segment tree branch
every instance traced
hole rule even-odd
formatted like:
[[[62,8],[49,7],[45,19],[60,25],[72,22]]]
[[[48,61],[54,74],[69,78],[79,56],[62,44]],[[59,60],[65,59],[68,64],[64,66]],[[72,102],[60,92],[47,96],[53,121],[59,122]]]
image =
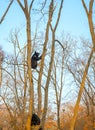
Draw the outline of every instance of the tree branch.
[[[11,1],[8,6],[7,8],[0,21],[0,25],[2,23],[5,17],[8,12],[10,7],[12,4],[14,0],[11,0]]]
[[[60,41],[56,39],[55,38],[55,42],[58,42],[63,49],[63,51],[67,48],[64,48],[64,47]]]
[[[93,14],[92,13],[92,9],[94,1],[95,0],[90,0],[89,7],[89,13]]]
[[[61,4],[59,9],[58,16],[54,29],[55,31],[58,25],[59,20],[61,15],[61,13],[63,2],[65,0],[61,0]]]
[[[21,0],[17,0],[18,3],[24,12],[25,12],[25,9],[20,1]]]
[[[34,0],[32,0],[32,1],[29,8],[29,14],[30,14],[32,6],[34,2]]]
[[[82,3],[87,15],[87,17],[89,13],[84,1],[85,0],[82,0]]]

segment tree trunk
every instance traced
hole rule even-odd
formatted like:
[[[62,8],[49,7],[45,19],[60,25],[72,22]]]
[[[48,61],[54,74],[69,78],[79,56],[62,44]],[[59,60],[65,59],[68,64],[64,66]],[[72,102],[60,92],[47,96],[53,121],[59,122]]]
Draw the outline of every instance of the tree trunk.
[[[45,96],[44,101],[44,109],[42,119],[42,128],[44,129],[45,122],[46,118],[47,109],[48,105],[48,92],[50,79],[52,67],[54,59],[54,46],[55,42],[54,44],[55,37],[55,33],[53,33],[52,36],[52,45],[51,54],[51,58],[48,72],[48,75],[45,88],[45,94],[44,98]]]
[[[42,104],[42,100],[41,87],[42,73],[43,75],[44,61],[46,52],[46,48],[48,40],[49,26],[49,21],[48,21],[46,29],[46,35],[44,44],[42,57],[41,64],[40,73],[39,71],[38,85],[38,115],[40,118]]]
[[[41,112],[42,100],[41,87],[42,73],[43,75],[44,62],[46,51],[46,49],[48,41],[49,29],[51,22],[52,18],[50,14],[48,17],[48,20],[46,28],[46,32],[44,45],[43,50],[42,58],[41,62],[41,66],[39,74],[38,83],[38,116],[40,116]],[[49,12],[52,12],[50,6],[51,8],[52,2],[52,0],[51,1],[51,3],[49,7]]]
[[[28,70],[29,84],[29,97],[30,95],[29,100],[29,111],[27,125],[27,127],[28,125],[27,130],[31,130],[31,118],[33,110],[33,106],[34,96],[33,81],[32,78],[31,65],[31,28],[30,24],[31,20],[30,22],[30,16],[28,16],[27,19],[27,44],[28,42],[27,49],[27,56],[28,66]]]

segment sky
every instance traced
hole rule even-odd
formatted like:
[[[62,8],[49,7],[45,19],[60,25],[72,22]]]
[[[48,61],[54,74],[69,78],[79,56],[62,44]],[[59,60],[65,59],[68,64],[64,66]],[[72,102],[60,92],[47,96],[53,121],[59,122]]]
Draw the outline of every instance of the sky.
[[[73,36],[78,38],[82,36],[88,39],[91,39],[87,18],[84,8],[83,8],[81,0],[64,0],[63,7],[60,20],[58,27],[57,32],[58,35],[62,33],[63,31],[72,35]],[[0,45],[5,52],[10,53],[12,52],[12,46],[8,41],[10,34],[10,32],[14,31],[16,29],[21,29],[21,36],[22,34],[21,40],[25,42],[25,24],[25,19],[24,15],[22,11],[15,0],[15,1],[11,7],[3,22],[0,26]],[[0,7],[3,7],[1,8],[0,9],[0,20],[2,16],[2,15],[6,8],[9,2],[9,0],[4,0],[0,1]],[[32,24],[32,29],[33,29],[35,22],[34,20]],[[85,0],[86,4],[88,5],[87,1],[88,2],[90,0]],[[94,4],[95,6],[95,1]],[[42,25],[41,28],[43,27]],[[43,29],[45,29],[44,27]]]
[[[68,33],[75,38],[78,38],[83,37],[87,39],[91,40],[91,36],[90,34],[88,22],[86,14],[84,8],[83,8],[81,0],[64,0],[61,16],[57,31],[57,35],[60,36],[62,32]],[[21,9],[17,3],[16,0],[14,0],[14,2],[11,7],[3,22],[0,25],[0,45],[5,53],[10,54],[14,53],[13,50],[12,45],[9,41],[10,34],[11,32],[19,29],[21,30],[19,40],[20,38],[20,41],[23,45],[26,41],[25,37],[25,26],[26,22],[25,21],[25,17]],[[0,20],[4,11],[5,11],[8,4],[10,0],[0,0]],[[31,27],[34,32],[35,32],[35,16],[34,14],[32,18],[32,14],[31,13],[32,22]],[[47,26],[43,26],[43,22],[47,22],[45,18],[40,27],[39,25],[39,31],[40,29],[44,31],[45,31],[45,27]],[[65,90],[63,95],[66,95],[70,90],[72,88],[69,88],[69,90]],[[86,4],[88,5],[89,0],[85,0]],[[95,1],[94,3],[94,9],[95,7]],[[70,99],[72,98],[70,97],[69,97]],[[95,22],[95,17],[94,20]],[[27,0],[29,1],[31,0]],[[43,0],[39,0],[41,1]],[[59,1],[61,0],[57,0]],[[71,85],[70,87],[72,87]],[[65,92],[67,91],[67,93]],[[95,9],[94,10],[95,12]]]

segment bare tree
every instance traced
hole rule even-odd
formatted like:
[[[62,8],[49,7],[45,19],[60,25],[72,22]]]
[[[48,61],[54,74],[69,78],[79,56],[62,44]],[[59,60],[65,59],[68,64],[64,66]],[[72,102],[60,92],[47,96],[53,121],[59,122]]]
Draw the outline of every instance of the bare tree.
[[[62,7],[63,3],[63,0],[61,0],[60,7],[58,13],[57,20],[56,20],[54,28],[52,26],[51,22],[50,23],[49,26],[51,27],[52,37],[51,53],[51,56],[49,65],[48,74],[45,87],[45,91],[44,102],[44,109],[42,117],[42,127],[44,130],[44,125],[45,123],[47,110],[48,104],[48,92],[50,80],[51,72],[52,72],[52,68],[54,60],[55,48],[55,35],[56,31],[59,21],[61,14]],[[50,21],[52,20],[52,18],[54,11],[54,0],[51,0],[51,2],[49,8],[49,17]]]
[[[46,26],[45,39],[43,48],[42,57],[40,68],[40,70],[38,80],[38,115],[40,116],[42,104],[42,100],[41,87],[42,73],[43,75],[44,62],[46,53],[46,49],[49,37],[49,29],[52,18],[49,14],[48,19],[48,21]],[[51,10],[49,6],[49,12],[53,11]]]
[[[93,54],[93,50],[94,52],[93,47],[90,54],[90,55],[88,59],[88,61],[85,67],[85,70],[83,74],[82,80],[80,84],[80,88],[77,99],[74,110],[74,114],[72,118],[70,126],[70,130],[74,130],[75,123],[77,116],[80,102],[82,96],[83,90],[85,86],[85,82],[88,72],[88,71],[90,64]]]
[[[30,94],[28,95],[30,95],[29,102],[29,109],[28,118],[26,126],[27,130],[31,130],[31,118],[33,110],[33,103],[34,99],[33,96],[34,98],[33,94],[34,96],[33,84],[32,74],[31,67],[31,43],[32,45],[31,40],[31,16],[30,18],[31,11],[34,1],[35,0],[32,0],[29,6],[28,5],[28,1],[26,0],[24,0],[24,5],[22,4],[20,0],[17,0],[17,1],[23,12],[25,16],[26,20],[26,26],[27,40],[27,56],[28,70],[29,84],[30,89],[29,90]]]
[[[54,66],[54,76],[53,80],[55,92],[56,98],[57,112],[57,128],[60,130],[60,110],[61,102],[62,94],[62,90],[64,85],[63,78],[64,74],[63,76],[64,70],[64,54],[62,54],[62,60],[61,58],[58,65],[58,60],[56,57],[56,64]],[[58,72],[58,77],[57,75]],[[58,66],[59,64],[59,68]]]
[[[1,48],[0,50],[0,86],[1,88],[2,76],[2,63],[4,56],[3,58],[3,53],[1,52]],[[13,0],[11,0],[6,10],[0,19],[0,25],[4,20],[4,19],[10,8],[13,2]]]
[[[90,64],[93,54],[94,51],[95,53],[95,34],[94,29],[93,18],[93,14],[92,16],[93,11],[91,10],[93,10],[93,6],[94,0],[90,0],[89,5],[89,12],[88,10],[84,1],[85,0],[82,0],[82,3],[87,15],[88,20],[89,24],[90,31],[92,39],[93,47],[91,51],[90,55],[88,59],[88,61],[86,65],[82,80],[80,86],[80,88],[78,96],[75,107],[74,111],[74,115],[71,121],[70,130],[74,130],[75,120],[76,120],[78,111],[79,105],[83,91],[85,85],[85,81],[88,73],[88,71]]]
[[[28,101],[28,92],[29,86],[28,88],[27,72],[26,55],[26,47],[25,47],[21,49],[20,44],[18,39],[18,35],[16,31],[14,33],[12,32],[9,42],[12,44],[13,44],[14,50],[14,55],[11,56],[7,58],[7,55],[4,61],[4,67],[2,67],[3,73],[4,73],[3,84],[4,88],[3,86],[1,97],[6,107],[7,111],[9,114],[10,120],[8,122],[10,128],[9,129],[19,130],[24,130],[25,128],[26,119],[27,115],[26,110],[27,105],[26,104]]]

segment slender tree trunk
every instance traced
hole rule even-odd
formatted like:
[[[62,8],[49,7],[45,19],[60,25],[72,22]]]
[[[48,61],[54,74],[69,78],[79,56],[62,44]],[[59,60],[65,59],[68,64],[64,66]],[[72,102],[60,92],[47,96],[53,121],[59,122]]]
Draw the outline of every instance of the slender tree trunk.
[[[58,130],[60,130],[60,103],[58,101],[57,106],[57,118]]]
[[[31,43],[32,45],[31,40],[31,11],[34,1],[35,0],[31,0],[30,4],[29,6],[28,0],[24,0],[22,3],[20,0],[17,0],[17,1],[23,12],[26,18],[26,26],[27,40],[27,58],[28,70],[27,75],[28,73],[29,85],[29,107],[28,118],[26,124],[26,128],[27,130],[31,130],[31,118],[33,110],[34,104],[34,93],[33,84],[33,80],[31,66]]]
[[[33,82],[32,78],[31,65],[31,26],[30,21],[31,23],[30,16],[31,15],[27,15],[27,29],[26,27],[27,35],[27,55],[28,69],[29,84],[29,97],[30,95],[29,100],[29,110],[27,124],[26,123],[27,127],[27,130],[31,130],[31,118],[33,110],[33,106],[34,102],[33,104],[34,99],[34,95]]]
[[[22,117],[22,130],[25,130],[25,118],[26,104],[26,97],[27,83],[27,77],[26,68],[24,64],[24,91],[23,100],[23,104]],[[24,63],[25,61],[25,54],[24,56]]]
[[[46,118],[47,109],[48,105],[48,92],[50,79],[52,67],[54,59],[54,43],[55,45],[54,41],[55,39],[55,35],[53,32],[52,37],[52,45],[51,54],[51,58],[48,72],[48,75],[46,83],[45,91],[45,95],[44,98],[45,96],[44,101],[44,109],[42,119],[42,128],[44,129],[45,122]]]
[[[46,52],[47,42],[48,44],[48,39],[49,35],[48,37],[49,33],[49,29],[51,22],[52,18],[50,14],[48,17],[47,27],[46,25],[46,31],[45,40],[44,44],[42,57],[40,70],[39,74],[38,83],[38,114],[40,117],[41,112],[42,100],[41,87],[42,73],[43,75],[44,61]],[[49,12],[52,12],[50,7],[49,8]],[[52,2],[51,2],[50,6],[51,6]],[[51,0],[51,1],[52,1],[53,0]]]
[[[80,83],[80,88],[77,100],[75,105],[73,118],[72,118],[70,126],[70,130],[74,130],[75,123],[77,116],[80,102],[82,96],[83,90],[85,86],[85,82],[87,75],[90,64],[93,53],[93,48],[92,50],[89,57],[88,61],[86,65],[84,73],[81,84]]]
[[[51,0],[51,2],[49,8],[49,21],[50,19],[49,24],[50,28],[51,26],[52,36],[52,44],[51,53],[51,57],[49,67],[47,79],[45,89],[44,104],[44,109],[42,117],[42,126],[43,130],[44,128],[46,117],[48,105],[48,91],[49,87],[50,79],[52,68],[52,67],[54,60],[55,46],[55,34],[59,21],[61,13],[63,2],[63,0],[61,0],[61,2],[59,10],[57,19],[55,25],[53,30],[53,28],[51,24],[53,14],[54,8],[54,0]]]
[[[38,115],[40,118],[42,104],[42,99],[41,86],[42,75],[43,73],[44,61],[46,52],[46,48],[48,40],[49,26],[49,21],[48,21],[46,29],[46,35],[44,44],[42,57],[41,64],[40,73],[39,71],[38,85]]]
[[[55,90],[56,99],[57,109],[57,126],[58,130],[60,130],[60,98],[58,92],[59,91],[60,91],[60,89],[57,89],[57,84],[56,80],[57,82],[56,72],[57,74],[56,70],[56,66],[55,66],[54,79],[53,78]],[[60,93],[60,92],[59,92],[59,93]]]
[[[56,82],[57,80],[56,74],[58,73],[56,72],[56,68],[55,68],[55,72],[54,75],[55,75],[55,78],[54,78],[54,87],[55,87],[56,101],[57,102],[57,127],[58,127],[58,130],[60,130],[60,104],[61,104],[62,87],[63,88],[63,65],[65,64],[63,63],[63,58],[62,58],[62,67],[61,68],[62,68],[62,70],[61,70],[61,85],[60,85],[60,88],[57,89],[57,82]],[[56,66],[55,67],[56,67]]]
[[[44,100],[44,109],[42,117],[42,125],[41,123],[43,130],[44,128],[46,118],[48,103],[48,92],[50,79],[52,67],[54,58],[54,42],[55,38],[55,34],[53,31],[52,36],[52,44],[51,53],[51,57],[49,67],[47,79],[45,87],[45,91]],[[49,26],[51,25],[53,10],[53,5],[54,1],[52,0],[51,1],[49,8],[49,18],[47,26],[48,31],[47,29],[48,32],[49,30]],[[47,33],[46,33],[47,35],[49,34]],[[47,39],[47,36],[46,37]]]

